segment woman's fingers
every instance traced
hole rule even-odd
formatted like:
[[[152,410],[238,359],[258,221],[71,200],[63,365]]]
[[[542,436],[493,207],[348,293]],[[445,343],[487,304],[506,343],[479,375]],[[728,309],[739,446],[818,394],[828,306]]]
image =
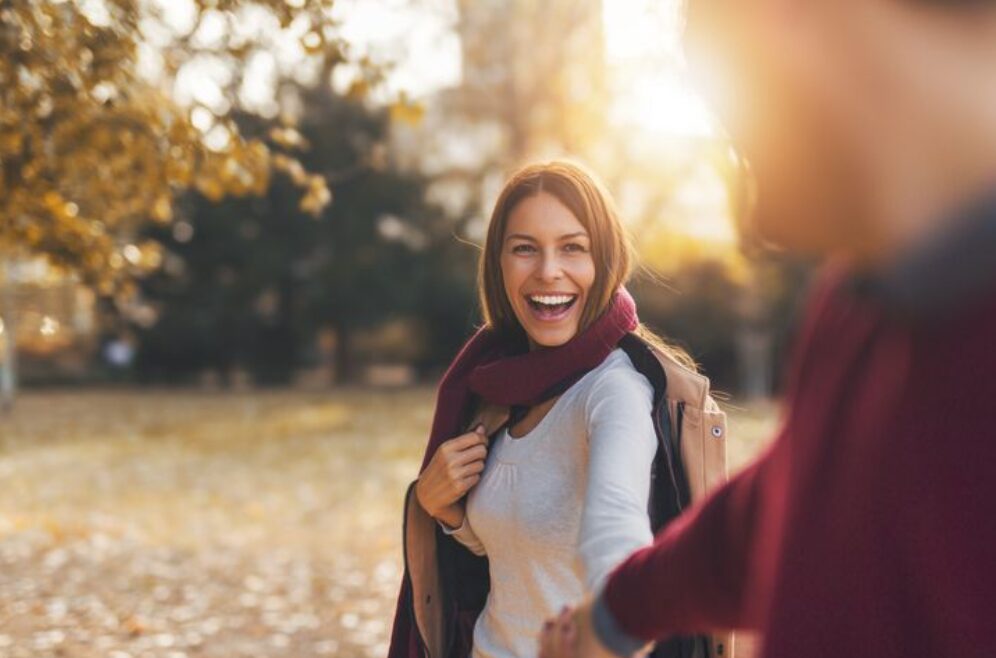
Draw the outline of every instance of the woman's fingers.
[[[467,484],[468,480],[475,478],[479,479],[484,469],[483,462],[476,462],[454,470],[450,476],[449,482],[455,496],[460,497],[465,493],[469,487]],[[476,479],[471,485],[477,483]]]
[[[557,621],[558,649],[558,654],[557,658],[574,658],[573,643],[575,626],[573,609],[565,605],[562,609]]]
[[[477,460],[463,465],[460,469],[460,477],[465,477],[481,473],[485,468],[485,464],[484,460]]]
[[[416,494],[420,504],[430,515],[435,516],[459,501],[469,490],[479,482],[487,454],[487,439],[485,435],[483,425],[478,425],[475,430],[444,442],[431,460],[425,471],[419,477],[416,488]]]
[[[561,658],[577,658],[577,627],[573,616],[570,616],[566,623],[561,628]]]
[[[556,625],[554,619],[549,619],[544,622],[540,637],[540,643],[539,658],[557,658],[555,651],[554,642],[556,635]]]
[[[479,425],[477,430],[465,433],[447,441],[442,444],[441,449],[444,450],[458,452],[479,444],[487,444],[487,438],[483,430],[483,426]]]
[[[430,514],[434,514],[458,501],[467,491],[479,482],[487,454],[487,438],[484,434],[483,426],[479,426],[476,430],[446,441],[433,457],[425,472],[420,476],[417,488],[417,493],[420,503]]]
[[[454,466],[464,466],[469,463],[484,460],[487,455],[487,448],[482,443],[453,454],[451,464]]]
[[[477,474],[464,477],[459,480],[458,486],[461,493],[465,493],[479,482],[481,478],[481,476]]]
[[[547,620],[542,629],[540,639],[540,658],[574,658],[575,653],[574,646],[576,639],[576,628],[573,616],[573,611],[565,606],[557,617]]]

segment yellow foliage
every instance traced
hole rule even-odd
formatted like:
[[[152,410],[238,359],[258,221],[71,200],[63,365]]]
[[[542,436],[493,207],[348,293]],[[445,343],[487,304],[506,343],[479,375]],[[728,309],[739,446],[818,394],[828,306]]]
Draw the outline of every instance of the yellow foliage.
[[[138,45],[146,40],[145,25],[159,20],[141,0],[114,0],[98,25],[84,3],[43,0],[36,2],[0,3],[0,193],[0,250],[17,249],[48,257],[53,263],[78,271],[85,281],[110,292],[135,273],[162,260],[145,246],[137,260],[121,255],[143,222],[172,222],[174,196],[192,186],[214,201],[229,195],[263,195],[270,182],[271,153],[265,142],[243,138],[229,119],[217,119],[232,134],[220,152],[209,149],[186,108],[180,107],[163,91],[184,62],[198,55],[186,35],[180,35],[163,54],[167,78],[154,84],[142,78],[137,67]],[[233,19],[237,11],[251,6],[269,11],[286,27],[305,21],[305,45],[312,56],[342,59],[343,46],[331,35],[330,0],[303,0],[290,4],[280,0],[195,0],[195,29],[203,15],[214,12]],[[295,159],[288,169],[305,194],[301,204],[318,213],[331,196]],[[258,49],[228,33],[215,52],[235,66],[253,56]],[[305,148],[307,144],[293,128],[285,128],[273,143],[287,148]]]
[[[414,125],[420,122],[424,116],[425,110],[424,106],[407,98],[403,93],[397,101],[390,106],[390,114],[393,121],[406,123]]]

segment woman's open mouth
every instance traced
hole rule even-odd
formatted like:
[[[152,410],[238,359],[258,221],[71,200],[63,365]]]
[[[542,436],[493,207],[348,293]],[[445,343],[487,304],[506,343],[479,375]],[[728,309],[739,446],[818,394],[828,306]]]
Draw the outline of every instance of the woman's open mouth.
[[[578,294],[534,294],[526,296],[528,305],[537,319],[546,322],[556,322],[566,317],[578,299]]]

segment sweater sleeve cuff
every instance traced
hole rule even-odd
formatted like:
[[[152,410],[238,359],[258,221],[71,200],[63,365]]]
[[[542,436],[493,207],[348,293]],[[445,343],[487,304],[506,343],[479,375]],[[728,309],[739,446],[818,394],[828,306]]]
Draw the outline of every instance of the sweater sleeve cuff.
[[[618,656],[627,658],[647,646],[647,642],[630,635],[621,628],[617,620],[610,610],[605,599],[603,588],[594,599],[592,610],[592,623],[596,636],[606,649]]]
[[[437,519],[437,523],[441,528],[445,535],[452,535],[462,532],[466,527],[466,516],[465,515],[459,527],[451,527],[442,521]]]

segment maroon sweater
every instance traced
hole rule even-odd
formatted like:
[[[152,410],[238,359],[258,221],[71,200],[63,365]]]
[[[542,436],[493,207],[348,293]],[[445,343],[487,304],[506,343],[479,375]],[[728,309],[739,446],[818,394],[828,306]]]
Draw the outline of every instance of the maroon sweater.
[[[790,376],[785,424],[774,443],[757,461],[664,530],[651,546],[636,553],[616,569],[596,602],[596,624],[607,615],[618,641],[602,640],[619,652],[618,634],[636,644],[676,633],[722,628],[749,628],[764,633],[763,655],[769,658],[841,658],[846,656],[959,658],[996,656],[996,284],[996,220],[975,236],[989,240],[979,262],[963,259],[965,249],[937,249],[925,261],[883,280],[873,291],[859,290],[852,278],[830,276],[814,297],[802,330]]]

